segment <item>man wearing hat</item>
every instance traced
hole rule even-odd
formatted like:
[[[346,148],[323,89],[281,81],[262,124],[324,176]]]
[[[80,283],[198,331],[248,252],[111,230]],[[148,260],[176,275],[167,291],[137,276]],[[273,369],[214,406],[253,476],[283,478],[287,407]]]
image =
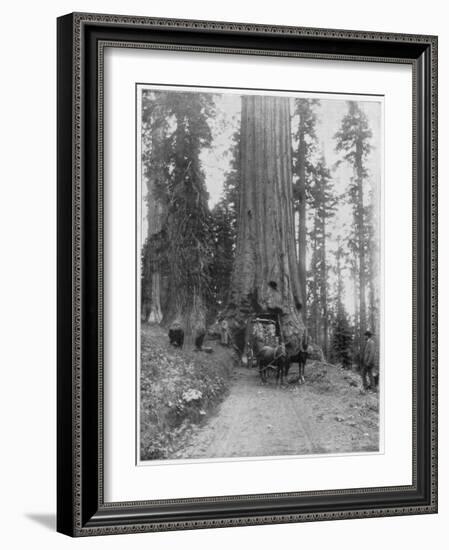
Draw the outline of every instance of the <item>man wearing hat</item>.
[[[361,375],[364,389],[374,389],[375,385],[373,373],[373,369],[375,365],[375,345],[372,332],[368,330],[364,333],[366,341],[363,356]]]

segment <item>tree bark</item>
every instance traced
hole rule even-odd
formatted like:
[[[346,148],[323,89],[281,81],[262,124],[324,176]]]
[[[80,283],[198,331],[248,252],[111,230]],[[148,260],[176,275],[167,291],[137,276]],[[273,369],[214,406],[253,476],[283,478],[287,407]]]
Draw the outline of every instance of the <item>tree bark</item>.
[[[362,154],[363,144],[360,139],[356,142],[355,161],[355,165],[357,181],[357,206],[356,227],[358,238],[359,266],[358,272],[359,280],[359,336],[360,354],[362,351],[363,342],[366,329],[366,276],[365,253],[365,225],[364,214],[363,167]]]
[[[310,282],[310,306],[308,310],[309,319],[309,323],[308,323],[313,340],[317,345],[320,341],[319,328],[319,306],[318,283],[319,272],[318,268],[319,264],[318,225],[318,215],[315,211],[314,220],[314,225],[312,235],[312,241],[311,270],[312,274]]]
[[[378,219],[373,211],[378,201],[377,194],[372,197],[373,204],[371,204],[371,227],[368,236],[368,248],[369,260],[367,272],[369,291],[369,314],[370,324],[369,328],[379,337],[379,251],[379,239],[377,227]]]
[[[378,288],[379,269],[378,258],[377,253],[373,261],[373,272],[371,275],[371,298],[370,296],[371,304],[371,330],[379,336],[379,293]]]
[[[207,311],[206,298],[208,281],[209,257],[209,236],[207,227],[207,217],[208,213],[207,198],[200,158],[200,137],[194,126],[200,118],[200,105],[196,104],[186,113],[183,109],[188,106],[186,98],[176,115],[175,162],[173,190],[167,210],[167,232],[169,267],[169,290],[167,310],[164,316],[164,323],[171,328],[180,328],[184,335],[183,345],[187,348],[200,347],[206,331],[206,315]]]
[[[298,258],[299,280],[302,291],[302,299],[303,307],[302,314],[305,320],[306,316],[307,293],[306,295],[306,251],[307,247],[306,242],[307,235],[306,222],[306,178],[305,161],[306,153],[305,132],[303,128],[299,135],[298,156],[299,169],[298,172],[298,214],[299,218],[298,223],[297,237],[298,247]],[[303,123],[300,119],[300,125]]]
[[[337,316],[343,316],[343,310],[344,312],[343,303],[343,282],[341,261],[343,253],[340,238],[338,238],[338,246],[335,257],[336,259],[336,267],[337,289],[337,295],[336,299],[337,309]]]
[[[160,323],[163,316],[161,304],[161,277],[159,261],[156,259],[150,260],[151,294],[151,300],[149,312],[148,321],[152,323]],[[148,237],[149,241],[161,232],[164,213],[163,205],[157,199],[154,192],[154,183],[150,178],[148,181],[148,196],[147,200],[148,208]]]
[[[245,344],[245,324],[251,314],[270,313],[278,316],[284,340],[292,354],[300,349],[304,328],[302,316],[302,290],[299,280],[295,247],[295,233],[292,200],[292,168],[289,99],[266,96],[243,96],[242,101],[241,138],[241,174],[239,222],[236,253],[226,316],[236,344],[243,351]]]
[[[322,223],[322,234],[321,257],[321,272],[320,281],[321,287],[320,292],[320,296],[322,307],[323,340],[322,345],[324,354],[327,358],[328,350],[328,315],[327,292],[327,274],[326,251],[326,218],[324,212]]]

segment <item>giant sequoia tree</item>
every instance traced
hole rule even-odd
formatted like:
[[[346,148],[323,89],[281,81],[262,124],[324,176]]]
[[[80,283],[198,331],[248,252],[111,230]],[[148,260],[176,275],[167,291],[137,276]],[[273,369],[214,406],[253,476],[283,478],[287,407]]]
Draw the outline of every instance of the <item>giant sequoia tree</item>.
[[[179,92],[171,95],[171,110],[176,126],[172,139],[173,157],[170,184],[168,190],[168,198],[166,232],[167,259],[170,267],[168,304],[165,319],[167,323],[175,323],[181,327],[184,332],[184,344],[189,346],[206,332],[207,301],[210,288],[210,266],[212,259],[212,248],[211,223],[207,200],[208,196],[205,185],[205,178],[200,159],[202,149],[211,145],[211,135],[207,120],[213,113],[213,100],[211,95],[207,94]]]
[[[147,189],[145,200],[147,211],[148,230],[142,253],[142,283],[141,287],[142,315],[142,320],[151,322],[160,323],[163,317],[162,304],[162,283],[164,267],[164,260],[161,248],[165,249],[162,235],[167,205],[167,187],[170,180],[170,164],[171,160],[170,141],[168,131],[170,113],[166,95],[149,90],[144,90],[142,94],[142,166]]]
[[[262,96],[243,96],[241,120],[241,162],[239,204],[239,217],[236,253],[228,300],[227,317],[236,342],[243,351],[244,344],[244,328],[249,315],[256,313],[271,313],[279,316],[283,337],[292,352],[300,348],[304,327],[302,316],[302,290],[299,281],[295,248],[294,222],[292,203],[292,163],[289,98]]]
[[[184,343],[190,346],[197,337],[205,334],[207,302],[210,291],[210,268],[213,250],[211,220],[207,202],[208,196],[200,157],[203,149],[210,146],[211,134],[208,121],[214,113],[213,97],[209,94],[178,92],[148,92],[143,98],[143,148],[142,155],[148,187],[148,236],[143,251],[142,290],[143,302],[151,303],[150,311],[146,306],[149,320],[160,321],[163,314],[163,324],[170,325],[175,323],[184,331]],[[160,281],[163,272],[167,281],[164,303],[161,303]]]

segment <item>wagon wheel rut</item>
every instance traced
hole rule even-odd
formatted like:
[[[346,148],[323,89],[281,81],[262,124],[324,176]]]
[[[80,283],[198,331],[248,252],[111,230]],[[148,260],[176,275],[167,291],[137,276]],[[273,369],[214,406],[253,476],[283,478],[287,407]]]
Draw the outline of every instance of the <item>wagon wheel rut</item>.
[[[266,385],[261,383],[257,369],[236,368],[234,378],[229,395],[217,410],[216,414],[203,425],[196,429],[188,441],[172,458],[213,458],[310,454],[320,453],[322,449],[308,420],[309,413],[305,409],[296,389],[290,385],[278,388],[275,383],[275,377],[271,377]]]

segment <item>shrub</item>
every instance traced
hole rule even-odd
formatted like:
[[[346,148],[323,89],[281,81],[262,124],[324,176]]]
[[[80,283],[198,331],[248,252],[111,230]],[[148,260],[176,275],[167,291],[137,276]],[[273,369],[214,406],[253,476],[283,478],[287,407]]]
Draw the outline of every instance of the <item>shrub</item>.
[[[177,448],[183,434],[189,426],[203,421],[218,403],[222,400],[228,389],[233,365],[232,357],[227,350],[219,349],[220,353],[204,354],[171,349],[150,338],[144,338],[142,344],[140,390],[141,445],[140,452],[142,460],[161,459],[166,458]]]

